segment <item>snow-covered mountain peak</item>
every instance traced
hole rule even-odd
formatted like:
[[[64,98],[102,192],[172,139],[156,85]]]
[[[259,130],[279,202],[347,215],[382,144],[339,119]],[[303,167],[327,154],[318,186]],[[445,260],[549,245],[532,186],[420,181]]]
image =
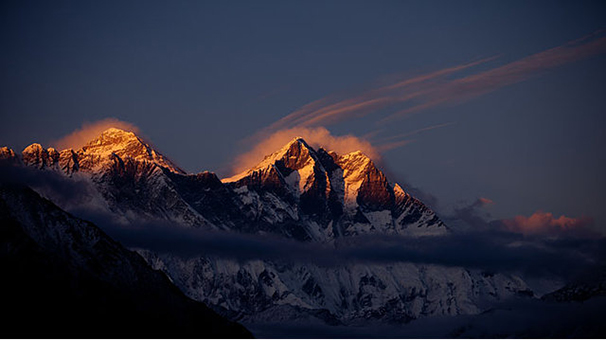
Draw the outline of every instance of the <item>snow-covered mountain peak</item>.
[[[405,196],[406,194],[406,193],[397,182],[396,184],[395,182],[394,186],[393,191],[394,189],[394,194],[396,197]]]
[[[308,146],[307,142],[305,141],[303,137],[299,136],[298,136],[296,137],[295,137],[287,144],[284,146],[289,146],[295,143],[303,144],[304,145]]]
[[[308,163],[317,159],[315,152],[302,137],[297,137],[293,139],[279,150],[265,157],[265,159],[254,168],[257,169],[261,169],[280,161],[284,162],[284,165],[290,168],[295,169],[303,167]]]
[[[110,127],[102,132],[102,135],[116,135],[131,136],[135,136],[134,132],[121,129],[120,128]]]
[[[384,174],[377,168],[372,160],[360,150],[354,151],[341,156],[333,151],[328,152],[321,148],[316,151],[301,137],[296,137],[277,151],[265,157],[263,161],[251,169],[230,178],[223,179],[223,183],[238,182],[237,186],[248,185],[256,183],[261,185],[271,183],[272,187],[278,183],[284,183],[297,195],[305,193],[313,188],[317,196],[329,197],[331,190],[351,210],[355,210],[360,202],[364,202],[368,207],[389,210],[393,197],[393,192]]]
[[[388,181],[382,172],[378,169],[370,158],[360,151],[355,151],[345,155],[335,157],[335,162],[342,170],[342,174],[344,185],[344,198],[346,205],[350,209],[355,209],[361,201],[363,197],[373,198],[372,201],[378,200],[381,204],[370,204],[379,210],[379,207],[388,206],[391,199],[391,191]]]
[[[386,181],[384,174],[379,170],[371,159],[362,152],[358,150],[336,158],[335,162],[339,167],[343,169],[343,176],[346,181],[351,183],[364,180],[379,181]]]
[[[371,158],[369,157],[361,151],[357,150],[346,154],[344,155],[338,156],[344,161],[350,161],[354,162],[367,163],[372,162]]]
[[[102,134],[111,135],[116,135],[131,136],[135,136],[134,132],[121,129],[119,128],[111,127],[102,132]]]
[[[0,147],[0,160],[8,160],[16,158],[16,154],[15,153],[11,148],[5,147]]]
[[[26,147],[22,152],[24,154],[28,154],[37,152],[41,152],[43,149],[42,145],[38,143],[32,143],[32,144]]]
[[[325,216],[321,223],[341,223],[342,235],[355,235],[368,232],[371,230],[395,232],[408,235],[438,235],[447,232],[446,228],[433,211],[407,193],[398,185],[392,185],[384,174],[369,157],[359,150],[342,155],[320,148],[316,151],[298,136],[279,150],[271,154],[255,167],[234,177],[221,180],[225,183],[231,183],[243,195],[245,200],[250,200],[248,193],[252,190],[264,195],[267,191],[276,197],[286,198],[290,192],[301,212],[314,216]],[[322,239],[317,233],[310,231],[311,239]],[[288,203],[276,205],[281,209]],[[323,235],[330,240],[332,236]],[[271,204],[275,203],[271,197]]]
[[[321,166],[319,162],[315,150],[309,146],[305,140],[301,137],[295,137],[281,148],[278,150],[264,157],[262,161],[250,169],[231,177],[222,179],[223,183],[236,182],[256,172],[263,171],[274,171],[275,167],[282,170],[289,169],[288,171],[297,170],[307,167],[313,167],[318,161],[318,165]],[[289,174],[282,174],[286,176]]]
[[[358,150],[351,152],[343,156],[358,157],[364,157],[368,158],[361,150]]]
[[[44,168],[52,165],[57,163],[59,159],[59,153],[55,149],[51,148],[47,150],[42,147],[39,143],[33,143],[25,148],[22,152],[22,159],[25,164],[33,166],[40,168]]]
[[[370,158],[360,151],[358,150],[339,157],[335,160],[337,164],[343,168],[345,177],[349,176],[354,173],[361,175],[365,173],[371,168],[376,168],[374,164]]]
[[[103,147],[107,150],[117,150],[121,148],[125,148],[129,146],[129,144],[135,144],[145,146],[146,144],[140,139],[132,132],[131,132],[116,128],[109,128],[101,133],[101,135],[87,143],[83,148],[88,150],[91,149]]]
[[[82,169],[96,170],[104,165],[111,160],[114,155],[124,160],[128,158],[139,161],[146,161],[150,162],[177,173],[183,173],[185,172],[161,154],[153,149],[150,145],[137,136],[135,133],[116,128],[110,128],[102,132],[98,138],[94,139],[89,142],[77,152],[80,159],[80,165]]]

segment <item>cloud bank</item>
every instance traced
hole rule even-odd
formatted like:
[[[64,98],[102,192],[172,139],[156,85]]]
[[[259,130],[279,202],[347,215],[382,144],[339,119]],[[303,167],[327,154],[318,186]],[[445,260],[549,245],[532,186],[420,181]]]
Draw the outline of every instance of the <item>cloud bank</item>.
[[[492,272],[520,274],[529,277],[560,277],[568,280],[597,264],[606,264],[604,251],[606,239],[575,238],[559,239],[545,238],[540,236],[530,237],[517,233],[493,229],[489,230],[454,233],[450,235],[426,237],[408,237],[393,235],[364,235],[338,239],[336,245],[300,242],[271,235],[259,235],[185,228],[163,221],[139,223],[135,229],[112,224],[91,216],[94,221],[113,237],[129,247],[144,249],[186,258],[213,256],[230,259],[244,263],[253,260],[265,260],[292,263],[308,263],[326,267],[339,267],[351,264],[377,264],[410,263],[476,269]]]

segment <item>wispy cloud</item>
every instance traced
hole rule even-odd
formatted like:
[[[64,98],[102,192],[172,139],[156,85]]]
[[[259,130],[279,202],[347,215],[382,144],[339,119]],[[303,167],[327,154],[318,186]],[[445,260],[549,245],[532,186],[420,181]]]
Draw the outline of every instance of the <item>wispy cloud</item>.
[[[340,267],[348,263],[382,264],[399,263],[431,264],[450,267],[461,267],[503,272],[515,272],[537,277],[555,275],[565,277],[573,275],[598,261],[603,261],[603,248],[605,239],[572,238],[564,240],[543,238],[538,235],[532,237],[512,232],[497,230],[474,231],[442,236],[413,238],[394,235],[372,235],[354,236],[341,239],[335,244],[320,244],[299,242],[270,235],[243,234],[186,228],[160,221],[139,224],[138,228],[127,228],[91,218],[107,232],[128,247],[148,249],[160,253],[168,253],[183,257],[218,256],[244,262],[257,259],[298,263],[309,263],[329,267]]]
[[[423,132],[430,131],[432,130],[450,126],[456,124],[455,122],[448,122],[446,123],[438,124],[418,129],[413,131],[400,134],[387,137],[378,140],[379,142],[384,141],[390,141],[397,140],[419,134]]]
[[[483,72],[448,81],[421,95],[420,103],[399,111],[382,120],[382,122],[388,122],[411,113],[417,112],[443,105],[455,105],[506,86],[521,82],[540,75],[556,67],[600,54],[606,53],[606,37],[596,38],[594,34],[562,45]]]
[[[415,142],[415,140],[410,139],[406,139],[404,140],[384,143],[382,144],[377,146],[377,149],[382,153],[391,150],[399,148]]]
[[[318,100],[306,105],[281,119],[267,128],[269,130],[277,130],[297,126],[314,126],[330,124],[354,117],[359,117],[389,106],[411,100],[429,91],[434,82],[454,73],[491,61],[496,57],[491,57],[417,76],[412,78],[401,80],[393,84],[380,87],[352,97],[339,100],[332,96]]]
[[[504,65],[453,79],[452,76],[463,71],[470,71],[473,67],[484,65],[496,59],[496,57],[490,57],[402,80],[346,98],[326,97],[306,105],[270,125],[266,130],[273,131],[295,127],[325,126],[373,114],[385,114],[384,109],[397,111],[378,121],[384,123],[401,118],[409,114],[444,105],[455,105],[506,86],[521,82],[540,75],[554,68],[606,52],[606,38],[601,31],[567,43],[529,56]]]
[[[477,200],[477,204],[480,206],[485,206],[494,204],[494,201],[488,198],[482,197],[481,197]]]
[[[381,152],[383,152],[404,146],[414,142],[410,137],[417,135],[421,133],[433,130],[450,126],[455,124],[455,122],[449,122],[447,123],[439,124],[426,127],[422,128],[409,132],[391,136],[380,138],[376,138],[371,139],[376,148]],[[378,130],[365,135],[369,137],[372,136],[376,136]]]

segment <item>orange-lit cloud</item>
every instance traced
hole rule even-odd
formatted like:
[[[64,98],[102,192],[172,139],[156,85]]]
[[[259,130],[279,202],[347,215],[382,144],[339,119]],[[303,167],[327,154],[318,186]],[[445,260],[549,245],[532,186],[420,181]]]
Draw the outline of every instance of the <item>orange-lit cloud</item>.
[[[483,206],[490,205],[494,204],[494,201],[488,198],[482,197],[480,197],[477,201],[479,206]]]
[[[83,146],[88,142],[99,136],[105,130],[112,127],[134,132],[138,134],[139,130],[135,125],[113,118],[109,118],[98,121],[83,123],[81,127],[73,132],[57,140],[50,142],[50,145],[60,150],[70,148],[77,149]]]
[[[555,234],[563,232],[576,231],[583,229],[589,226],[593,223],[593,219],[587,217],[575,218],[567,217],[563,215],[557,218],[554,217],[552,213],[538,211],[528,217],[522,216],[517,216],[512,219],[501,220],[503,224],[508,230],[525,234]]]
[[[294,138],[301,137],[311,146],[316,149],[322,147],[329,151],[334,151],[341,155],[351,152],[359,150],[375,161],[379,160],[380,156],[377,151],[369,142],[351,135],[339,136],[332,135],[327,129],[322,127],[312,128],[301,127],[277,131],[261,141],[249,151],[237,157],[233,167],[233,174],[237,174],[250,168],[262,161],[264,157],[278,150]]]

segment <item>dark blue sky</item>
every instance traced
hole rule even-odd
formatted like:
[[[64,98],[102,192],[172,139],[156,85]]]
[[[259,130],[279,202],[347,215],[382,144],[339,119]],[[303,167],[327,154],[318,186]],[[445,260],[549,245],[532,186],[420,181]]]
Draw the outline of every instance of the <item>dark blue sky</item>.
[[[2,1],[0,24],[0,144],[20,150],[35,140],[46,146],[84,124],[112,117],[135,124],[164,153],[191,173],[209,169],[228,176],[234,158],[249,146],[244,140],[312,101],[334,96],[340,100],[374,95],[373,89],[487,58],[496,57],[459,73],[445,76],[428,88],[434,92],[403,105],[391,102],[323,125],[335,136],[350,134],[361,137],[374,132],[376,141],[434,126],[441,127],[409,135],[409,144],[383,152],[383,162],[396,181],[404,180],[435,196],[440,210],[472,202],[482,196],[495,202],[485,210],[497,218],[532,214],[539,210],[572,217],[593,216],[602,231],[606,218],[606,151],[606,55],[600,42],[596,51],[581,46],[570,54],[554,53],[555,64],[548,67],[543,59],[533,62],[540,67],[511,82],[491,76],[490,70],[512,70],[506,66],[606,28],[606,3],[599,1],[260,1]],[[480,73],[486,75],[478,85],[487,87],[485,92],[447,85],[454,79]],[[430,105],[382,125],[379,120],[412,106],[430,103],[442,98],[449,99],[440,105]],[[590,39],[604,37],[603,31]]]

